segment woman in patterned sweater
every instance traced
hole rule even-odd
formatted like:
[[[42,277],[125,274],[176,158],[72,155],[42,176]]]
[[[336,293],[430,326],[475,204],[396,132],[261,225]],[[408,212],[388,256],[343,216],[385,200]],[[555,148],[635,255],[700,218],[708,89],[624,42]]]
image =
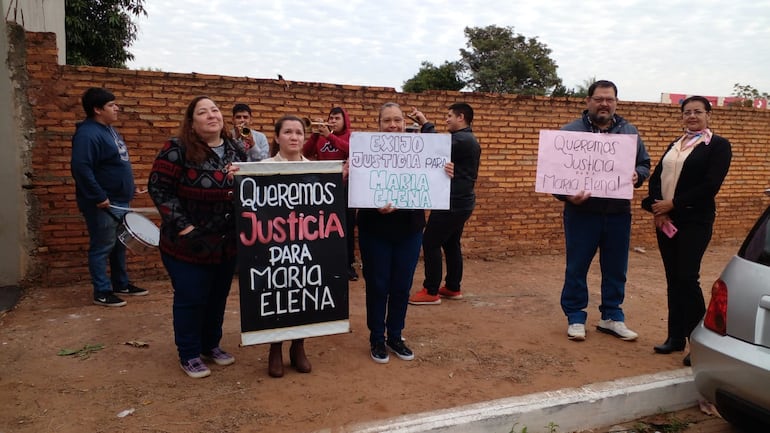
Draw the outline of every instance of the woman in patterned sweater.
[[[190,377],[200,378],[211,374],[203,359],[219,365],[230,365],[235,361],[234,357],[220,348],[224,312],[236,264],[236,237],[233,194],[233,162],[246,161],[246,153],[229,135],[225,127],[222,115],[216,104],[205,95],[193,99],[188,106],[177,138],[172,138],[164,144],[153,165],[148,184],[149,193],[162,218],[160,243],[161,257],[174,289],[173,306],[173,328],[182,370]]]

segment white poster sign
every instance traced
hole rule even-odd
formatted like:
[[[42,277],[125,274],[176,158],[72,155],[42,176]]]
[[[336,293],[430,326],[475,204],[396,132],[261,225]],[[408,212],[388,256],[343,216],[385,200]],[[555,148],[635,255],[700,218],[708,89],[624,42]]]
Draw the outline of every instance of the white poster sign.
[[[445,174],[444,167],[451,159],[451,134],[418,133],[354,132],[350,136],[349,179],[349,208],[381,208],[389,203],[396,208],[409,209],[449,209],[450,178]]]

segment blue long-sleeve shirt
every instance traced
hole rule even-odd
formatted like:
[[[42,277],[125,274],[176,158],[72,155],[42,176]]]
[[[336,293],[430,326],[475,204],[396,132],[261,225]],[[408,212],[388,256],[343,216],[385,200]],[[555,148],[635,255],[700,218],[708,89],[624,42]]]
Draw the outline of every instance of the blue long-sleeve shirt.
[[[126,145],[123,139],[114,128],[89,118],[77,124],[75,133],[72,138],[71,172],[76,184],[76,196],[79,206],[93,206],[108,199],[112,202],[122,202],[127,203],[133,198],[135,187],[133,174]]]

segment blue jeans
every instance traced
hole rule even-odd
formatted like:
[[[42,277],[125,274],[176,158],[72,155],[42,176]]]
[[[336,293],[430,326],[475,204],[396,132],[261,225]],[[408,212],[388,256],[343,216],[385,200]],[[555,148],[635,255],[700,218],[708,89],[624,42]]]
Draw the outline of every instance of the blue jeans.
[[[456,291],[461,290],[461,284],[463,273],[463,261],[461,245],[461,240],[465,224],[472,214],[472,210],[458,210],[454,211],[434,210],[430,214],[424,233],[422,246],[423,252],[425,278],[423,284],[429,294],[437,295],[442,279],[442,248],[446,259],[446,273],[445,282],[448,289]]]
[[[565,280],[561,296],[561,306],[570,324],[586,322],[587,314],[584,310],[588,304],[587,273],[598,248],[600,256],[601,280],[601,304],[599,308],[602,320],[624,321],[624,315],[620,306],[623,303],[630,241],[631,217],[630,213],[606,214],[575,211],[566,205],[563,218],[566,246],[566,261]]]
[[[361,256],[363,276],[365,280],[366,292],[367,323],[370,333],[370,344],[385,341],[386,329],[388,340],[396,341],[401,339],[401,333],[405,325],[405,319],[410,291],[412,284],[422,241],[422,231],[417,231],[411,234],[388,238],[379,237],[359,228],[359,247]]]
[[[117,238],[118,231],[121,226],[122,217],[127,211],[111,208],[106,210],[100,209],[93,205],[79,204],[79,208],[84,217],[89,235],[88,267],[92,282],[95,296],[106,294],[113,292],[113,287],[122,288],[129,284],[126,263],[126,248]],[[115,203],[112,205],[127,208],[129,203]],[[110,276],[107,276],[107,264],[109,260]]]
[[[219,346],[222,335],[222,328],[226,303],[232,282],[236,264],[236,257],[219,264],[195,264],[181,261],[165,253],[160,253],[163,263],[170,277],[174,291],[173,300],[173,324],[175,339],[180,361],[186,361]]]

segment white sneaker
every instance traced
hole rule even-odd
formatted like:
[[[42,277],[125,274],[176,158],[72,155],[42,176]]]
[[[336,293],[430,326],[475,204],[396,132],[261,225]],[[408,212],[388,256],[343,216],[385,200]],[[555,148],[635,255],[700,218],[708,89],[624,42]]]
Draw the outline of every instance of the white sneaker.
[[[638,334],[637,333],[627,328],[624,322],[609,319],[605,320],[600,320],[598,325],[596,327],[598,331],[613,335],[623,340],[628,341],[632,341],[638,338]]]
[[[574,323],[569,325],[567,331],[568,339],[578,341],[584,341],[586,336],[585,331],[585,325],[582,323]]]

